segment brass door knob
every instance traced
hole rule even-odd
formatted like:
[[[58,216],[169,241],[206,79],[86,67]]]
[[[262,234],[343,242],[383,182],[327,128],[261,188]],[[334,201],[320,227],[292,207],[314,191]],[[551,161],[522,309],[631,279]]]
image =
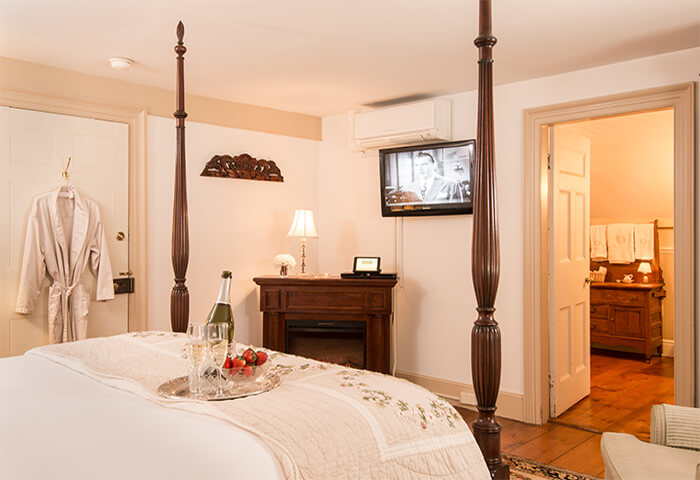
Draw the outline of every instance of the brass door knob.
[[[125,239],[125,235],[124,232],[120,231],[116,233],[116,240],[118,241],[122,241]]]

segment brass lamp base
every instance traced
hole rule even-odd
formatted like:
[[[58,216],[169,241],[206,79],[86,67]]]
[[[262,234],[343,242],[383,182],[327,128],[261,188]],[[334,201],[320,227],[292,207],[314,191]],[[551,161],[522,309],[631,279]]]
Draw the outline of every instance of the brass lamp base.
[[[306,244],[306,238],[302,238],[301,243],[301,270],[300,275],[306,275],[305,268],[305,257],[306,259],[305,251],[306,247],[305,242]]]

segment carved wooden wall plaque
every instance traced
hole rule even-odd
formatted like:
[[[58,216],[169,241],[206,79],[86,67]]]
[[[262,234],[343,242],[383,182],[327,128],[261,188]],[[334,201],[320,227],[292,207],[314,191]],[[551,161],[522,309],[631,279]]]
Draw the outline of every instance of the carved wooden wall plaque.
[[[244,153],[233,157],[229,155],[215,155],[206,165],[200,176],[222,177],[269,181],[283,182],[284,180],[280,170],[273,160],[257,159],[246,153]]]

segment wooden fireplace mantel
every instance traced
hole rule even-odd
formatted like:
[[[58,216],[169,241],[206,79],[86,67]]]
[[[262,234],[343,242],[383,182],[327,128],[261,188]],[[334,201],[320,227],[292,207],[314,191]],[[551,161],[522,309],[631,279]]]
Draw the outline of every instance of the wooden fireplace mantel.
[[[282,278],[278,276],[263,276],[252,279],[260,288],[260,309],[263,313],[263,347],[285,352],[285,332],[287,320],[310,320],[361,321],[366,323],[366,366],[368,370],[384,373],[390,373],[390,331],[392,308],[392,289],[397,281],[393,279],[343,279],[339,277],[290,276]]]

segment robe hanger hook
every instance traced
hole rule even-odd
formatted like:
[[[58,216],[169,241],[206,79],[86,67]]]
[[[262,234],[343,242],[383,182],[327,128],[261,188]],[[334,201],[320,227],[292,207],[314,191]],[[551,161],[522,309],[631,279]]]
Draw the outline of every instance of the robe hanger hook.
[[[62,172],[62,177],[66,180],[68,180],[70,176],[70,175],[68,172],[71,160],[71,158],[69,155],[65,168]]]

